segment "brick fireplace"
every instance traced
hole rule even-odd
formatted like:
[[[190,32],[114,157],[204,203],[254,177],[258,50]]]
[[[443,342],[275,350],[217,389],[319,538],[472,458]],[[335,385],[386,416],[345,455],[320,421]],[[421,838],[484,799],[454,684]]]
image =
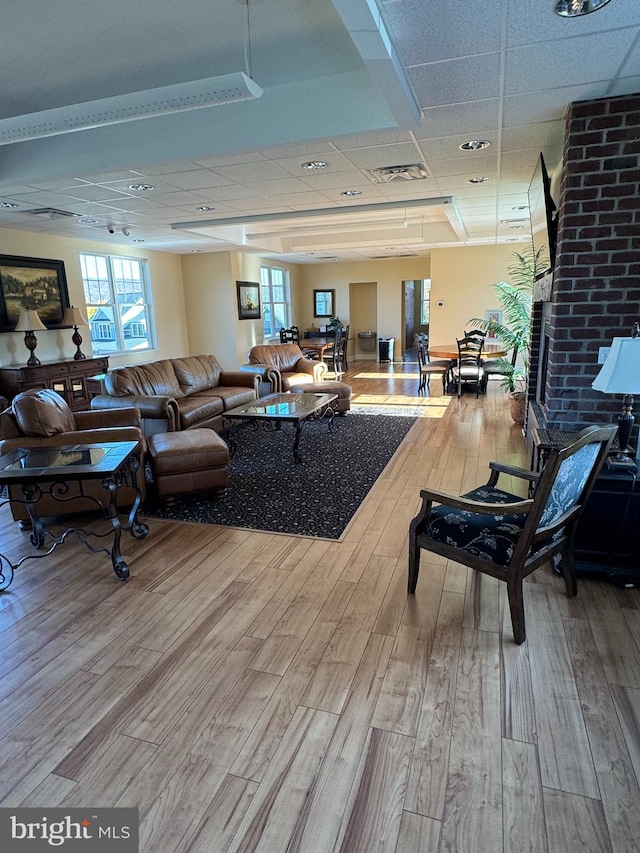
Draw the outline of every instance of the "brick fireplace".
[[[572,104],[567,119],[560,204],[557,255],[553,276],[539,284],[534,297],[532,355],[528,389],[529,409],[527,432],[534,426],[573,431],[595,423],[611,423],[620,408],[621,400],[604,396],[590,387],[598,371],[598,347],[610,346],[613,336],[629,336],[633,322],[640,318],[640,94],[578,102]]]

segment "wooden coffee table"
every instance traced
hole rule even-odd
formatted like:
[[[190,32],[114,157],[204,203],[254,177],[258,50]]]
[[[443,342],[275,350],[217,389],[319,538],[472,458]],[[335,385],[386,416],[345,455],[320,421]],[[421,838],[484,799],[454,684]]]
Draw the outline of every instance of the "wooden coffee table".
[[[235,452],[235,444],[227,426],[227,421],[241,421],[267,424],[269,428],[279,429],[283,423],[291,423],[294,428],[293,457],[296,463],[301,462],[302,458],[299,452],[299,445],[302,428],[306,422],[326,417],[331,428],[335,412],[330,403],[338,399],[336,393],[301,394],[288,392],[270,394],[255,401],[224,412],[225,437],[230,446],[231,453]]]

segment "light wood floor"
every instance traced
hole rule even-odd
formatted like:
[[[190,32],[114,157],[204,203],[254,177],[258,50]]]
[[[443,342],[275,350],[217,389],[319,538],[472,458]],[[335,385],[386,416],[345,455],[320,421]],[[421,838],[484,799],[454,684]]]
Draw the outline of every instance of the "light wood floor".
[[[527,465],[528,458],[518,426],[511,425],[497,381],[484,396],[421,398],[425,410],[360,508],[340,542],[151,520],[151,533],[143,542],[123,541],[133,574],[125,585],[117,581],[108,561],[69,541],[44,561],[26,561],[0,603],[0,806],[139,806],[143,853],[224,853],[228,851],[380,853],[424,851],[567,853],[639,851],[640,832],[640,592],[583,580],[576,600],[565,598],[563,582],[544,567],[526,585],[527,642],[514,645],[503,584],[425,553],[416,598],[406,596],[407,530],[425,484],[456,493],[484,481],[489,459]],[[416,365],[357,362],[347,376],[359,401],[415,404]],[[3,508],[0,514],[1,546],[15,558],[31,548]]]

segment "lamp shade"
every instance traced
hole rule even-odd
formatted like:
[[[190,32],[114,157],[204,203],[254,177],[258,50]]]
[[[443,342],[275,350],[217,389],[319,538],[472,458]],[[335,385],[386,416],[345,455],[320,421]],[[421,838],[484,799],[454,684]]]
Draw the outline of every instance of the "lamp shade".
[[[65,308],[65,309],[62,321],[62,326],[88,326],[89,322],[83,313],[81,309],[73,306]]]
[[[36,310],[21,309],[14,331],[20,331],[24,332],[40,330],[46,330],[46,326],[42,322]]]
[[[617,394],[640,394],[640,337],[634,338],[614,338],[607,358],[600,371],[592,384],[593,388],[604,393]]]

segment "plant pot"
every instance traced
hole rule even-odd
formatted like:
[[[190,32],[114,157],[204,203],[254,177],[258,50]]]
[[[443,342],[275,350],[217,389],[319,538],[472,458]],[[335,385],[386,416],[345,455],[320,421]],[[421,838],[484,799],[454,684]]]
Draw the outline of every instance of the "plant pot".
[[[517,424],[523,425],[525,420],[526,394],[521,391],[516,391],[509,394],[509,409],[512,420]]]

